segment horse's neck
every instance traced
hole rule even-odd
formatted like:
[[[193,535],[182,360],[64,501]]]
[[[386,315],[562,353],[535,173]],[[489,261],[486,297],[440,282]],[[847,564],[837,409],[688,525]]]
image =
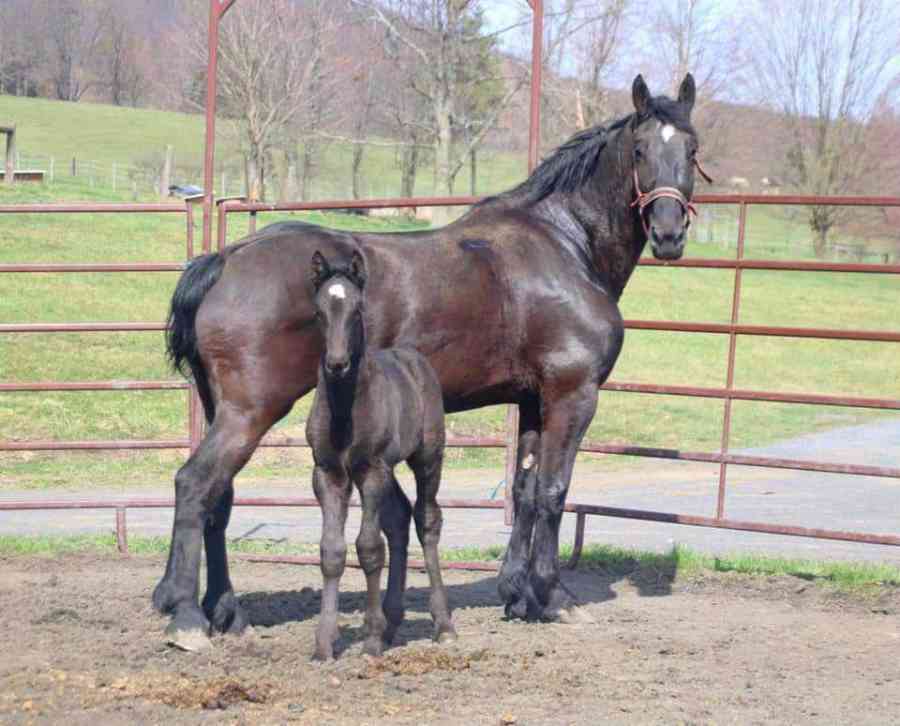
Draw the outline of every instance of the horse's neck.
[[[635,194],[633,182],[630,150],[623,150],[618,133],[601,152],[598,167],[598,179],[583,188],[565,196],[561,201],[583,230],[594,268],[598,274],[608,285],[616,300],[620,297],[637,263],[647,239],[631,204]]]

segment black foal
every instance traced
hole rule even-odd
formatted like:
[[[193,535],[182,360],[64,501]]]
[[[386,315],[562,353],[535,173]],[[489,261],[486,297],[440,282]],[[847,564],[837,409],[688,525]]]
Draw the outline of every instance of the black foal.
[[[306,427],[315,462],[313,486],[322,509],[321,566],[324,579],[320,620],[316,640],[316,658],[333,658],[333,645],[338,636],[337,621],[338,589],[347,556],[344,529],[352,486],[355,482],[361,497],[362,521],[355,548],[367,580],[366,653],[380,655],[402,621],[411,507],[393,473],[395,465],[404,459],[414,473],[417,486],[415,517],[417,534],[423,548],[431,589],[430,605],[436,641],[456,638],[439,567],[437,547],[443,518],[437,500],[445,437],[441,388],[435,373],[425,358],[409,348],[367,351],[362,300],[366,274],[363,257],[355,250],[348,265],[330,264],[318,250],[312,258],[316,316],[324,341],[324,353],[320,361],[315,399]],[[390,549],[388,588],[381,611],[380,581],[386,550],[379,530],[384,530]]]

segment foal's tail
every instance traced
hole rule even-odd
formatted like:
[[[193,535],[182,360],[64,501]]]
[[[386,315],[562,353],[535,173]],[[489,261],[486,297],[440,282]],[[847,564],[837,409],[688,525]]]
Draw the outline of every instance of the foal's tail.
[[[186,377],[193,376],[205,409],[207,419],[211,421],[213,410],[206,374],[197,347],[195,324],[197,311],[207,293],[219,279],[225,262],[224,255],[213,253],[197,257],[189,262],[178,283],[172,298],[167,322],[166,339],[167,355],[174,369],[180,372]]]

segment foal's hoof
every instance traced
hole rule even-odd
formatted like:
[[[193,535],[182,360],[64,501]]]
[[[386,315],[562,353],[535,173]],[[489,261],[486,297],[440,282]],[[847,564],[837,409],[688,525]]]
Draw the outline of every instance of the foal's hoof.
[[[508,620],[527,620],[528,616],[528,607],[526,598],[521,597],[505,605],[505,615]]]
[[[436,628],[434,636],[434,641],[439,644],[446,644],[454,642],[459,638],[453,624],[447,624]]]
[[[370,636],[364,641],[363,650],[368,656],[380,657],[383,655],[384,645],[384,641],[381,636]]]

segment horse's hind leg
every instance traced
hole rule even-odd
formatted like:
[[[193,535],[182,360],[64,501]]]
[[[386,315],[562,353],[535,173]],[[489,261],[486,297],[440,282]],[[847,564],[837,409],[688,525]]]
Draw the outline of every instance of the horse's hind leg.
[[[412,507],[392,472],[381,503],[379,517],[381,529],[386,535],[389,551],[389,569],[387,590],[383,602],[383,611],[388,623],[384,633],[384,640],[387,645],[391,643],[404,617],[404,598],[406,586],[407,560],[410,524],[412,517]]]
[[[230,518],[234,494],[233,483],[227,488],[213,508],[204,528],[204,540],[207,569],[207,589],[202,601],[202,608],[211,625],[212,630],[224,633],[239,634],[243,632],[249,623],[235,596],[229,575],[225,535]]]
[[[435,451],[422,450],[411,458],[409,463],[415,475],[417,484],[417,495],[414,513],[417,535],[423,549],[426,568],[430,583],[430,610],[434,623],[434,639],[439,642],[455,640],[456,632],[452,623],[446,590],[442,579],[439,562],[438,547],[442,525],[442,514],[437,498],[440,481],[443,456],[442,445]]]
[[[539,403],[536,398],[520,403],[520,419],[516,474],[513,485],[513,495],[515,514],[513,528],[498,579],[499,594],[506,604],[505,609],[508,617],[523,618],[529,617],[529,602],[534,598],[529,596],[528,577],[528,568],[531,551],[532,535],[536,514],[536,496],[538,476],[542,463],[540,459],[540,414]],[[531,602],[532,615],[537,616],[537,603]]]
[[[268,417],[254,417],[221,405],[209,431],[200,446],[175,477],[176,501],[171,548],[165,574],[153,593],[153,604],[161,612],[174,614],[167,631],[170,640],[180,647],[191,650],[208,646],[209,621],[197,603],[201,544],[210,516],[214,513],[225,515],[230,509],[231,499],[229,495],[234,477],[247,461],[263,435],[275,419]],[[213,545],[214,585],[223,585],[227,580],[227,568],[223,579],[224,549],[224,529],[228,516],[223,516],[214,524]],[[218,557],[218,539],[221,535],[221,558]]]

